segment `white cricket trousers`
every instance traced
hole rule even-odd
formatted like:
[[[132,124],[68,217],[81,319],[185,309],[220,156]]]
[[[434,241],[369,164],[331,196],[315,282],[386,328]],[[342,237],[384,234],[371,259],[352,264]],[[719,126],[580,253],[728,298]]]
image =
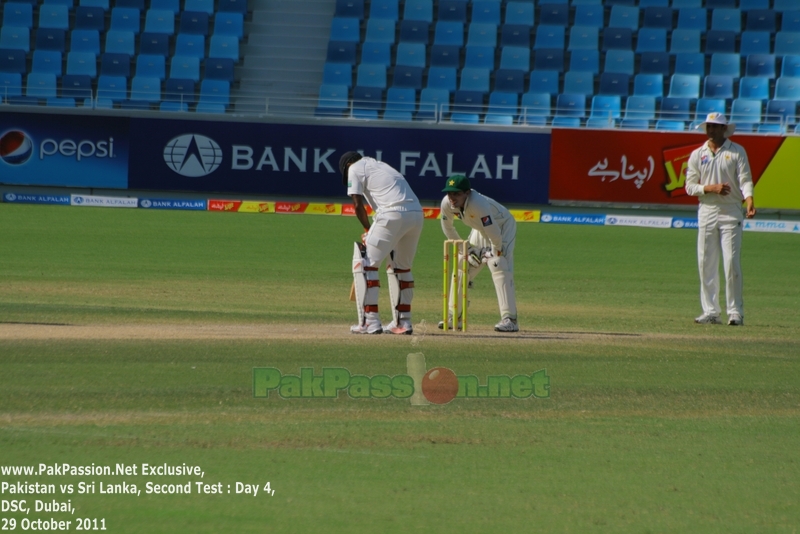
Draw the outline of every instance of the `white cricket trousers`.
[[[423,227],[424,216],[422,211],[389,211],[376,214],[366,239],[366,257],[364,261],[364,267],[377,267],[393,252],[393,261],[395,269],[411,269],[419,240]]]
[[[743,317],[743,284],[740,258],[743,226],[743,214],[740,206],[718,206],[701,204],[698,211],[698,265],[701,284],[700,291],[701,303],[704,314],[719,316],[721,311],[719,301],[719,262],[721,253],[725,278],[727,309],[727,315],[737,314]]]

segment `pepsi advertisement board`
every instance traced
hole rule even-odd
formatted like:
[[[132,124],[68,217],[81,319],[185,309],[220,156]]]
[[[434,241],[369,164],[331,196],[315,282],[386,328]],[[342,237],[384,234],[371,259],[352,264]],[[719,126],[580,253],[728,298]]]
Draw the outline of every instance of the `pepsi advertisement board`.
[[[126,189],[128,185],[128,118],[11,113],[0,113],[0,183],[18,185]]]
[[[332,197],[346,197],[346,192],[338,168],[339,157],[347,151],[355,150],[389,163],[404,175],[420,199],[438,201],[443,197],[442,189],[447,176],[458,173],[465,174],[471,179],[473,188],[501,202],[528,203],[548,203],[550,135],[546,133],[364,127],[324,125],[292,125],[253,123],[235,123],[133,118],[130,125],[131,145],[129,188],[138,190]]]

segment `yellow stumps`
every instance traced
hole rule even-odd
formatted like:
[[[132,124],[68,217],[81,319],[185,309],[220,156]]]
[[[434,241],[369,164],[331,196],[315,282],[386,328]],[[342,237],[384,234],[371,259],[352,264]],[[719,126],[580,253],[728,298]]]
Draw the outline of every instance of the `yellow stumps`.
[[[468,273],[469,266],[468,259],[469,242],[465,240],[445,240],[443,250],[443,324],[443,330],[448,331],[449,299],[452,291],[454,296],[453,331],[457,330],[460,316],[462,326],[461,331],[467,331],[467,307]]]

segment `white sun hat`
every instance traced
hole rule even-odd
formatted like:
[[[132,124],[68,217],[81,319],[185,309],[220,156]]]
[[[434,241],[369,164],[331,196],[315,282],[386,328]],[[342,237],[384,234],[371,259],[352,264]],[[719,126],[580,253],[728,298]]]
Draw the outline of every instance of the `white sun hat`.
[[[734,133],[736,124],[732,123],[729,123],[724,115],[720,113],[716,112],[712,112],[707,115],[706,120],[702,123],[696,126],[696,129],[703,130],[701,131],[706,132],[706,126],[708,123],[726,125],[724,136],[728,137]]]

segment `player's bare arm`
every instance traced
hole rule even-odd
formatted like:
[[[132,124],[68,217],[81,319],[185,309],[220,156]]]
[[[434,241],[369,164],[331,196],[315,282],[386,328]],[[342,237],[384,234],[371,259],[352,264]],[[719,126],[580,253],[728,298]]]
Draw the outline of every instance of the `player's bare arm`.
[[[354,204],[355,214],[357,218],[362,225],[365,231],[369,231],[370,223],[367,212],[363,195],[351,195]]]

